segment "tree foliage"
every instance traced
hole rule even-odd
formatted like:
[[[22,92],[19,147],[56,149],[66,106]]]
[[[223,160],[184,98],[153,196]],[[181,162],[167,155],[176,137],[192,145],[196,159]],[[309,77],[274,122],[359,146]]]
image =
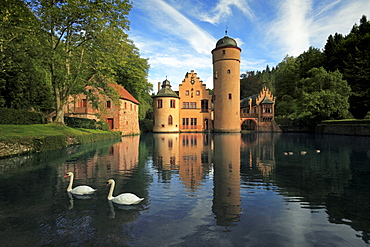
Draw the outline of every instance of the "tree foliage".
[[[52,101],[52,95],[51,86],[48,82],[48,73],[44,66],[43,62],[42,49],[44,45],[43,41],[45,37],[43,32],[40,31],[39,23],[32,13],[22,1],[18,0],[5,0],[0,3],[1,12],[0,33],[0,54],[1,58],[0,67],[0,107],[29,110],[32,109],[38,111],[49,109]]]
[[[292,116],[292,118],[301,122],[304,122],[312,124],[316,124],[327,119],[336,119],[345,118],[349,116],[348,110],[349,106],[348,98],[349,98],[351,90],[346,81],[342,79],[342,74],[338,71],[332,72],[328,72],[322,67],[318,68],[314,68],[308,71],[309,77],[301,79],[299,82],[299,96],[296,101],[297,103],[297,111]]]
[[[352,93],[350,97],[350,110],[356,118],[363,118],[370,109],[370,23],[365,15],[360,20],[360,25],[355,24],[349,34],[345,36],[336,33],[334,36],[329,36],[324,51],[326,58],[326,69],[330,71],[338,70],[343,74],[343,78],[347,80],[352,89]]]
[[[142,120],[145,118],[147,112],[151,111],[152,105],[152,99],[150,95],[150,92],[153,88],[152,84],[147,81],[147,76],[149,68],[148,60],[140,57],[138,50],[132,42],[129,42],[131,51],[125,59],[125,66],[118,66],[115,68],[116,74],[116,79],[117,83],[125,87],[141,104],[139,110],[139,119]]]

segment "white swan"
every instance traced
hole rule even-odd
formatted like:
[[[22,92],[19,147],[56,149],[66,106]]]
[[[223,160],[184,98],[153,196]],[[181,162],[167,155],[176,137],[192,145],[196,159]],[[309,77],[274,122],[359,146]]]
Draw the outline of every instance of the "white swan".
[[[137,204],[141,202],[145,198],[140,198],[135,195],[136,194],[128,193],[123,193],[117,196],[113,197],[113,191],[115,186],[115,182],[113,179],[109,179],[107,183],[107,187],[108,185],[112,185],[111,186],[107,199],[117,204],[128,205]]]
[[[67,188],[67,192],[70,192],[71,194],[78,195],[88,195],[92,194],[97,190],[95,189],[94,189],[89,186],[84,185],[80,186],[78,186],[72,189],[73,182],[74,178],[74,174],[72,172],[68,172],[64,177],[71,177],[70,180],[69,185]]]

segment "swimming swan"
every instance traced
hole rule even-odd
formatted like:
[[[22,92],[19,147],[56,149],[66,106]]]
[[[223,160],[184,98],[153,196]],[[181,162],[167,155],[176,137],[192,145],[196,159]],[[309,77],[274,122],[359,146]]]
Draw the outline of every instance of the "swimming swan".
[[[78,195],[88,195],[92,194],[97,190],[95,189],[94,189],[89,186],[84,185],[80,186],[78,186],[72,189],[73,182],[74,178],[74,174],[72,172],[68,172],[64,177],[71,177],[70,180],[69,185],[67,188],[67,192],[70,192],[71,194]]]
[[[107,186],[111,185],[111,186],[107,199],[117,204],[125,205],[129,205],[141,203],[140,202],[145,199],[144,198],[140,198],[135,195],[131,193],[123,193],[115,197],[112,196],[115,185],[115,181],[113,179],[109,179],[107,183]]]

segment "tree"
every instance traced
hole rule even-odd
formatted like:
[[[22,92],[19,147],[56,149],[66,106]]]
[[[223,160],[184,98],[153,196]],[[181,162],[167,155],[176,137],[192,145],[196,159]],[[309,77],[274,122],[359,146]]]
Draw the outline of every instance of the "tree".
[[[330,119],[337,119],[349,117],[349,104],[348,100],[351,90],[346,81],[342,79],[342,74],[338,71],[332,72],[328,72],[322,67],[318,68],[314,68],[309,71],[310,77],[306,78],[300,80],[300,91],[298,95],[301,95],[297,100],[297,111],[292,117],[303,124],[307,123],[311,124],[310,128],[323,120]]]
[[[145,118],[147,112],[152,109],[152,99],[149,93],[153,90],[153,85],[147,81],[147,76],[149,68],[148,60],[140,57],[138,50],[132,42],[129,42],[130,48],[131,50],[128,54],[125,59],[125,65],[120,67],[116,67],[117,74],[116,79],[117,83],[123,86],[140,102],[139,115],[139,119],[142,120]]]
[[[283,61],[279,63],[277,67],[275,79],[275,83],[276,93],[275,93],[277,100],[281,99],[284,95],[289,95],[293,97],[294,98],[296,98],[295,93],[295,92],[297,88],[297,84],[300,79],[299,68],[295,58],[291,56],[286,56]]]
[[[318,48],[315,48],[311,46],[308,50],[303,52],[302,54],[297,57],[296,61],[298,65],[299,74],[300,78],[304,78],[307,77],[309,71],[313,68],[318,68],[324,66],[325,56]]]
[[[240,85],[240,95],[241,99],[251,96],[260,92],[262,88],[262,84],[258,77],[258,73],[260,73],[261,72],[250,71],[246,71],[248,72],[242,74],[241,76]]]
[[[5,0],[0,3],[1,12],[0,33],[0,107],[20,109],[28,110],[32,109],[38,111],[49,109],[52,98],[51,84],[47,83],[48,74],[44,67],[42,53],[43,41],[45,37],[43,32],[40,29],[39,23],[33,14],[21,0]]]
[[[370,23],[365,15],[360,19],[360,25],[355,24],[349,34],[344,37],[340,34],[336,33],[334,37],[330,35],[325,46],[324,53],[326,57],[326,63],[325,68],[329,71],[339,70],[343,74],[343,78],[348,82],[352,89],[352,94],[350,97],[350,112],[357,118],[363,118],[370,109],[370,30]]]
[[[127,42],[127,36],[124,31],[128,30],[129,24],[127,16],[132,6],[129,0],[71,0],[67,1],[59,0],[31,0],[31,10],[35,12],[36,17],[40,20],[42,29],[47,33],[47,46],[44,50],[44,56],[50,75],[49,79],[54,91],[56,115],[55,122],[57,123],[64,124],[64,108],[71,93],[75,93],[82,92],[85,86],[89,85],[101,89],[101,93],[109,92],[107,85],[113,81],[115,73],[114,68],[118,65],[124,66],[125,61],[124,59],[129,49]]]

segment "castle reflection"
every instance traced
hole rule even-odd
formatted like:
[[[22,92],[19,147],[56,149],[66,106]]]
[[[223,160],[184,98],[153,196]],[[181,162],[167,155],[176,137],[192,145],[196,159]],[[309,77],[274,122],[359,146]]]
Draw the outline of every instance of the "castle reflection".
[[[199,188],[207,175],[213,173],[213,177],[214,189],[212,210],[219,225],[227,226],[236,224],[239,220],[241,212],[240,184],[241,156],[241,150],[245,151],[248,150],[248,161],[246,166],[257,168],[267,179],[274,168],[274,146],[270,135],[258,135],[253,134],[243,135],[239,133],[231,134],[213,134],[215,135],[200,133],[153,133],[154,143],[154,165],[158,172],[159,180],[163,183],[169,183],[174,174],[178,174],[179,178],[189,191],[189,196]]]
[[[162,182],[168,182],[171,178],[172,171],[177,171],[181,180],[189,191],[196,191],[205,177],[212,167],[211,159],[212,155],[212,143],[210,139],[210,135],[199,133],[184,134],[174,133],[158,133],[153,134],[154,142],[154,166],[158,169]]]
[[[105,149],[98,152],[95,149],[93,153],[86,153],[90,157],[76,163],[75,159],[69,159],[63,167],[63,174],[70,171],[75,173],[76,178],[82,182],[86,182],[90,179],[98,177],[110,177],[111,171],[121,174],[121,179],[129,176],[137,169],[139,156],[139,151],[140,135],[128,136],[122,137],[122,141],[114,144]],[[100,152],[107,152],[103,154]],[[104,167],[104,169],[100,168]]]

